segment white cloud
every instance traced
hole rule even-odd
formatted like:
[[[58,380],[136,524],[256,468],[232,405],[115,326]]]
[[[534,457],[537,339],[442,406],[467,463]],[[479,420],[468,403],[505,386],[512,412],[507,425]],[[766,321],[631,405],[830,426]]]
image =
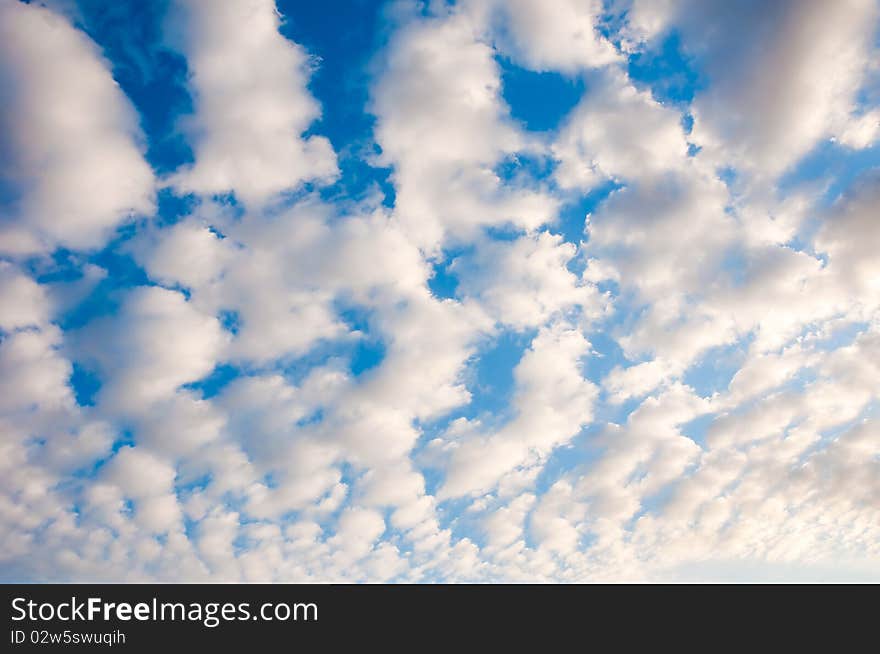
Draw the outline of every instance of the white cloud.
[[[475,297],[496,320],[519,329],[539,326],[566,313],[580,312],[587,318],[594,318],[601,314],[604,300],[594,286],[582,283],[566,266],[576,257],[577,247],[573,244],[564,242],[561,236],[543,232],[534,236],[524,236],[514,241],[488,242],[479,246],[473,258],[456,259],[450,269],[462,277],[461,292],[467,297]]]
[[[48,411],[73,405],[73,394],[67,382],[72,371],[71,364],[58,352],[63,338],[61,330],[54,326],[39,330],[17,331],[5,337],[0,344],[0,404],[5,414],[21,411],[28,412],[38,408]]]
[[[838,135],[838,140],[843,144],[849,147],[857,149],[866,148],[874,144],[880,135],[880,110],[875,109],[853,117],[842,129]]]
[[[365,556],[370,550],[374,543],[385,530],[385,522],[379,512],[363,508],[353,507],[345,510],[339,518],[335,535],[330,540],[330,544],[334,549],[338,563],[343,565],[347,562],[353,562]]]
[[[527,67],[537,70],[559,70],[570,74],[581,69],[598,67],[617,61],[619,56],[610,42],[601,36],[598,29],[603,9],[602,3],[597,0],[582,2],[575,0],[559,0],[555,2],[531,2],[527,0],[513,0],[498,3],[500,10],[504,12],[511,35],[513,50]]]
[[[77,338],[81,351],[95,360],[108,380],[101,392],[101,401],[116,410],[138,414],[150,410],[154,402],[170,398],[181,385],[199,380],[211,372],[225,343],[225,337],[218,321],[212,316],[199,313],[180,293],[156,287],[139,287],[128,293],[117,317],[100,319],[89,324]]]
[[[302,47],[286,39],[279,33],[280,17],[273,0],[236,0],[218,4],[203,0],[178,0],[171,26],[172,40],[187,57],[196,112],[187,127],[194,148],[195,164],[170,178],[173,184],[184,191],[208,194],[233,192],[248,205],[261,205],[280,192],[295,189],[308,180],[329,181],[337,174],[335,154],[328,140],[320,136],[303,137],[303,133],[320,115],[320,106],[307,90],[311,61]]]
[[[868,71],[868,61],[877,54],[873,42],[878,16],[877,4],[871,0],[852,0],[831,4],[818,0],[776,3],[769,9],[761,3],[692,2],[688,0],[658,4],[636,0],[630,19],[636,38],[651,38],[673,27],[681,30],[685,49],[696,56],[713,82],[697,96],[694,105],[694,140],[721,160],[726,159],[747,170],[774,176],[790,166],[820,141],[840,134],[853,145],[867,141],[854,115],[858,93]]]
[[[628,417],[625,426],[612,425],[604,435],[602,444],[606,449],[605,455],[578,480],[577,493],[588,500],[591,519],[595,522],[592,528],[601,537],[607,538],[615,533],[615,522],[622,522],[636,514],[645,499],[682,474],[688,465],[694,462],[700,451],[699,446],[681,432],[679,427],[707,410],[706,404],[686,387],[676,385],[647,399]]]
[[[140,417],[137,424],[138,446],[168,457],[176,457],[188,454],[219,439],[226,425],[227,419],[211,402],[199,399],[193,393],[181,392],[156,406],[154,411]]]
[[[210,228],[208,224],[201,224],[193,220],[184,220],[168,228],[155,233],[136,251],[136,255],[143,260],[145,269],[159,282],[168,285],[180,284],[185,287],[197,288],[207,284],[221,275],[225,265],[232,255],[231,248],[225,240],[221,240]]]
[[[650,178],[686,167],[688,147],[678,113],[658,103],[648,91],[638,89],[616,68],[589,76],[590,88],[576,108],[567,117],[558,137],[552,146],[553,154],[560,162],[555,174],[559,184],[565,188],[588,190],[608,179],[623,180]]]
[[[0,569],[37,580],[424,581],[661,580],[761,574],[811,578],[869,574],[878,562],[880,322],[876,174],[848,177],[876,136],[870,33],[875,10],[854,0],[849,13],[820,3],[782,3],[760,13],[724,3],[504,3],[476,0],[424,9],[395,4],[395,31],[369,71],[379,163],[390,166],[395,202],[328,200],[316,192],[282,195],[336,174],[334,154],[322,137],[304,137],[321,112],[308,90],[310,55],[280,34],[281,19],[271,2],[237,0],[223,5],[180,0],[168,20],[171,39],[188,60],[196,112],[187,124],[196,162],[173,176],[171,191],[199,193],[188,215],[139,222],[110,258],[71,253],[21,258],[59,246],[96,248],[132,210],[151,212],[152,174],[139,156],[136,119],[90,40],[58,17],[35,5],[5,4],[1,16],[37,42],[15,33],[3,80],[21,77],[7,114],[13,122],[35,101],[40,111],[8,152],[59,160],[13,191],[38,200],[75,172],[103,184],[140,179],[145,195],[90,192],[63,198],[78,216],[15,214],[5,224],[0,284]],[[541,135],[516,127],[501,86],[508,56],[519,66],[582,76],[587,90],[557,131]],[[626,53],[655,49],[670,29],[678,29],[684,54],[712,77],[689,107],[666,105],[626,72]],[[845,166],[779,188],[774,177],[825,138]],[[618,188],[588,210],[583,237],[568,243],[574,208],[608,179]],[[73,90],[67,77],[85,80],[93,95],[75,98],[74,112],[49,111],[45,100]],[[155,286],[127,287],[117,275],[130,254]],[[82,172],[69,165],[67,147],[88,150]],[[432,290],[444,275],[456,282],[453,298]],[[603,15],[627,8],[622,33]],[[681,113],[695,111],[696,131],[686,136]],[[511,344],[533,338],[518,360]],[[106,151],[112,170],[91,166]],[[527,157],[547,165],[540,180]],[[240,203],[208,197],[232,191]],[[355,374],[365,351],[372,366]]]
[[[11,264],[7,262],[0,261],[0,329],[7,331],[12,331],[19,328],[40,326],[47,324],[49,317],[49,304],[45,289],[30,278],[20,272]]]
[[[622,402],[632,397],[645,396],[674,374],[680,371],[661,359],[653,359],[625,368],[617,366],[604,378],[603,385],[610,394],[611,400],[616,403]]]
[[[880,199],[876,173],[861,179],[847,197],[843,198],[816,237],[817,248],[830,256],[830,269],[839,275],[845,287],[859,289],[851,300],[867,301],[875,306],[880,299],[880,265],[875,254],[880,243],[880,229],[876,217],[876,208]]]
[[[500,96],[500,72],[491,46],[482,40],[486,19],[484,13],[467,6],[438,17],[413,20],[398,31],[385,56],[383,72],[373,89],[371,111],[377,115],[376,138],[383,151],[379,162],[394,165],[393,179],[396,191],[395,214],[407,235],[419,246],[432,252],[448,238],[471,238],[482,225],[513,224],[532,229],[551,219],[557,203],[552,197],[530,189],[505,185],[493,169],[504,157],[526,148],[528,142],[514,125]]]
[[[124,497],[132,499],[134,503],[134,520],[150,532],[163,533],[177,526],[180,522],[182,515],[173,487],[176,474],[174,468],[165,461],[145,452],[141,448],[124,447],[114,456],[103,470],[102,478],[118,487]]]
[[[445,481],[437,496],[442,499],[491,490],[504,475],[524,466],[532,467],[543,462],[552,451],[575,436],[592,417],[593,402],[597,393],[596,387],[581,375],[579,362],[589,351],[589,344],[578,331],[557,327],[541,331],[516,367],[514,374],[517,390],[512,401],[515,417],[496,432],[484,435],[479,433],[456,435],[444,444],[441,440],[433,445],[450,451]]]
[[[134,447],[125,447],[120,450],[107,465],[103,474],[104,479],[113,483],[120,487],[128,497],[140,499],[146,497],[166,494],[172,490],[175,477],[175,470],[165,462]]]
[[[64,18],[36,4],[5,2],[0,10],[0,81],[9,92],[2,112],[4,179],[13,186],[16,199],[5,212],[0,251],[12,254],[42,252],[60,246],[89,250],[101,246],[123,220],[134,214],[152,213],[154,181],[152,171],[141,155],[144,148],[136,114],[112,76],[96,45]]]

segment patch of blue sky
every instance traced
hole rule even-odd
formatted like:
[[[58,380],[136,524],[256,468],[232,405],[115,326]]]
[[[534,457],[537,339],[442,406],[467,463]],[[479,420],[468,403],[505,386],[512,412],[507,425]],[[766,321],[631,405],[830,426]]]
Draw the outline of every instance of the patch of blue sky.
[[[854,149],[830,140],[825,140],[815,147],[782,176],[778,184],[779,191],[783,196],[804,188],[813,189],[819,193],[819,207],[829,207],[850,189],[857,185],[859,179],[868,171],[880,167],[880,143],[861,149]]]
[[[807,217],[801,224],[796,234],[783,245],[794,251],[804,253],[818,260],[821,267],[827,266],[829,261],[828,254],[821,251],[817,252],[814,245],[814,239],[822,225],[822,221],[818,215],[811,213]]]
[[[514,241],[525,235],[528,232],[523,228],[519,228],[509,223],[485,226],[482,229],[483,234],[489,239],[499,241]]]
[[[268,365],[269,369],[283,374],[289,383],[296,385],[302,382],[309,373],[315,369],[337,361],[344,362],[352,376],[360,377],[379,365],[384,358],[386,349],[384,343],[370,329],[366,313],[355,307],[341,308],[338,315],[354,333],[345,338],[320,341],[306,353],[277,360]],[[216,366],[208,376],[188,384],[184,388],[198,392],[206,399],[216,396],[230,383],[240,376],[265,372],[260,366],[224,362]],[[224,326],[234,332],[241,327],[237,315],[232,312],[226,312],[220,316],[225,322]]]
[[[157,209],[156,214],[153,220],[157,226],[163,227],[175,224],[183,218],[194,213],[200,202],[194,194],[187,194],[181,195],[169,188],[160,188],[157,192],[156,197]]]
[[[322,116],[305,134],[318,134],[328,137],[337,153],[340,176],[336,183],[321,189],[321,196],[327,199],[358,200],[378,189],[382,192],[386,206],[393,206],[394,190],[389,179],[390,169],[371,165],[378,150],[372,139],[374,119],[366,110],[369,105],[369,87],[375,54],[388,40],[391,26],[385,15],[385,3],[372,0],[331,0],[315,3],[280,0],[277,7],[285,19],[280,29],[282,35],[302,45],[315,58],[315,67],[308,88],[322,105]]]
[[[421,455],[430,442],[444,433],[453,421],[461,418],[480,421],[482,433],[488,433],[501,427],[514,417],[511,403],[516,391],[514,370],[536,335],[536,330],[517,331],[505,330],[487,340],[476,355],[469,361],[463,376],[471,397],[469,404],[454,410],[438,419],[416,423],[422,434],[414,450],[413,458],[425,479],[427,493],[434,494],[442,485],[444,478],[442,471],[424,463]]]
[[[598,14],[595,26],[596,31],[616,47],[620,50],[621,44],[622,31],[625,26],[628,16],[630,10],[626,3],[621,3],[614,0],[602,0],[602,11]]]
[[[381,341],[364,339],[357,342],[351,357],[350,370],[354,376],[359,376],[370,370],[375,368],[383,361],[386,351],[386,347]]]
[[[622,401],[612,401],[605,389],[601,389],[594,408],[594,422],[602,424],[607,423],[621,425],[625,423],[632,412],[639,407],[644,398],[640,396],[628,398]]]
[[[422,475],[424,479],[425,489],[426,493],[430,495],[435,496],[445,480],[445,476],[440,469],[428,466],[421,466],[417,455],[415,458],[415,466]]]
[[[515,383],[514,370],[531,343],[536,333],[535,330],[516,331],[512,330],[504,330],[494,337],[488,345],[471,361],[465,374],[472,397],[471,403],[459,416],[470,418],[488,415],[498,418],[506,414],[515,391]]]
[[[453,260],[446,259],[442,261],[434,261],[432,264],[432,274],[428,281],[428,286],[433,296],[439,299],[454,299],[459,285],[459,279],[453,270],[452,263]]]
[[[96,397],[102,386],[101,378],[96,371],[90,368],[85,364],[78,362],[73,362],[70,382],[77,404],[82,407],[91,406],[95,405]]]
[[[378,366],[384,359],[386,351],[386,346],[382,339],[372,330],[370,323],[370,313],[362,308],[354,305],[337,302],[337,314],[342,321],[344,321],[353,334],[354,338],[352,343],[341,344],[348,349],[348,357],[350,361],[350,370],[353,375],[358,376]]]
[[[135,446],[136,442],[135,435],[131,429],[123,428],[117,434],[111,445],[109,454],[90,462],[84,466],[71,472],[66,478],[59,480],[53,490],[69,497],[76,497],[76,489],[80,487],[82,480],[94,479],[103,467],[123,448]],[[40,446],[45,446],[45,443],[39,443]]]
[[[774,390],[777,392],[786,392],[794,394],[802,394],[807,387],[815,383],[820,378],[815,368],[811,367],[805,367],[798,371]],[[764,398],[758,396],[754,401],[759,401]],[[750,405],[746,402],[743,407],[747,409]]]
[[[338,361],[347,362],[349,372],[357,378],[380,364],[385,355],[385,344],[371,332],[366,312],[356,307],[340,305],[338,315],[354,333],[345,338],[321,341],[304,354],[280,359],[269,364],[269,368],[284,375],[288,382],[295,385],[301,383],[310,372],[319,367]],[[205,399],[215,396],[239,376],[265,372],[258,366],[226,362],[218,365],[204,378],[188,384],[184,388],[200,392]],[[225,312],[220,315],[225,327],[234,333],[241,327],[238,316],[233,312]],[[310,421],[321,420],[319,415],[309,417]]]
[[[729,281],[734,287],[742,287],[748,283],[749,260],[747,255],[747,251],[744,244],[737,242],[728,247],[722,256],[720,264],[721,269],[725,274],[725,281]]]
[[[77,298],[55,321],[65,331],[79,328],[100,317],[115,315],[126,291],[133,287],[150,284],[144,270],[119,246],[130,237],[130,233],[125,233],[99,252],[85,258],[60,248],[51,255],[51,266],[47,268],[43,264],[31,263],[31,269],[37,268],[35,276],[38,282],[44,284],[54,283],[58,284],[75,283],[83,279],[83,265],[88,263],[98,266],[107,272],[81,298]],[[69,381],[77,403],[81,406],[93,406],[102,384],[98,372],[86,361],[73,361],[72,373]]]
[[[58,318],[58,323],[64,330],[75,329],[82,326],[96,318],[116,314],[126,291],[132,287],[149,285],[150,281],[144,270],[134,261],[133,257],[120,249],[118,239],[97,254],[89,258],[88,262],[103,269],[107,272],[91,289],[86,296]]]
[[[127,447],[134,446],[136,441],[135,435],[133,431],[129,429],[123,429],[117,436],[111,447],[111,452],[114,454],[121,450],[122,448]],[[107,458],[102,461],[106,461],[111,457],[107,457]],[[98,465],[104,464],[102,462]]]
[[[599,292],[616,298],[621,295],[622,291],[620,283],[616,280],[612,279],[605,279],[597,282],[596,287]],[[586,269],[586,263],[584,263],[584,269]]]
[[[217,318],[223,328],[231,334],[235,335],[239,333],[241,325],[241,318],[239,312],[232,310],[222,310],[218,312]]]
[[[227,363],[223,363],[215,366],[213,370],[205,377],[199,380],[184,385],[182,388],[200,394],[203,399],[209,399],[218,395],[226,386],[245,372],[243,369],[235,365]]]
[[[834,327],[829,333],[818,338],[810,341],[810,346],[817,350],[830,352],[854,343],[858,336],[870,328],[870,323],[862,321],[854,321],[840,324]]]
[[[736,185],[740,177],[739,172],[733,166],[724,166],[715,171],[717,176],[731,191],[735,190]]]
[[[497,60],[501,70],[502,96],[509,108],[511,117],[528,131],[543,132],[556,130],[573,108],[577,105],[585,90],[585,80],[581,77],[569,76],[549,71],[535,71],[520,67],[508,58],[499,56]]]
[[[206,490],[214,480],[213,474],[203,472],[199,470],[191,470],[184,466],[180,466],[177,472],[174,485],[176,492],[182,496],[186,496]]]
[[[440,503],[438,509],[438,522],[443,529],[449,529],[453,539],[456,541],[466,537],[481,548],[488,544],[487,536],[483,522],[486,516],[486,512],[468,509],[479,498],[467,496],[458,498],[448,499]],[[495,497],[484,497],[491,507],[496,501]]]
[[[457,259],[473,253],[476,249],[474,244],[467,245],[447,246],[438,255],[429,261],[432,267],[432,275],[428,281],[428,286],[434,296],[440,299],[456,299],[459,281],[459,277],[455,269]]]
[[[162,175],[172,172],[182,165],[193,162],[193,153],[185,137],[179,128],[182,117],[192,113],[193,105],[187,86],[188,68],[185,58],[165,45],[164,27],[169,3],[165,0],[158,2],[126,2],[104,3],[81,1],[77,3],[78,25],[102,48],[107,59],[111,63],[113,76],[137,109],[146,139],[146,158],[158,175]]]
[[[77,281],[83,278],[83,265],[88,261],[88,257],[63,248],[58,248],[47,257],[34,257],[22,262],[22,267],[29,272],[38,283],[45,284],[61,283]]]
[[[371,330],[370,317],[371,319],[371,312],[363,306],[354,303],[348,302],[343,298],[339,298],[334,303],[334,307],[335,313],[340,320],[343,321],[350,330],[362,334],[369,334]]]
[[[633,331],[639,321],[650,307],[632,288],[624,283],[618,286],[618,290],[613,299],[613,312],[594,327],[594,331],[602,331],[620,345],[620,338]],[[653,356],[649,353],[629,353],[621,352],[624,367],[650,360]]]
[[[588,467],[600,459],[602,454],[602,449],[595,446],[595,439],[602,433],[604,426],[601,422],[594,420],[583,428],[569,441],[557,447],[548,455],[535,480],[534,491],[539,496],[544,494],[558,481],[567,479],[578,472],[582,467]]]
[[[256,548],[259,543],[259,538],[255,537],[252,532],[248,527],[258,525],[263,521],[251,518],[245,513],[239,513],[238,522],[241,527],[231,542],[231,548],[234,556],[238,557]]]
[[[594,213],[613,192],[623,187],[622,183],[612,179],[608,179],[600,183],[584,195],[569,194],[560,210],[558,219],[551,230],[562,235],[567,242],[578,244],[582,241],[588,241],[588,236],[585,231],[587,216]]]
[[[618,366],[627,367],[628,362],[619,343],[600,325],[588,335],[588,339],[591,345],[591,352],[583,360],[583,371],[585,378],[599,385],[609,372]]]
[[[536,187],[540,182],[548,181],[555,167],[555,162],[548,157],[536,155],[525,152],[519,152],[508,155],[494,167],[493,171],[503,182],[513,182],[522,187]]]
[[[690,134],[692,131],[694,123],[694,116],[690,113],[685,113],[681,119],[681,125],[686,134]],[[689,149],[688,153],[691,157],[698,152],[701,148],[693,144],[689,144]]]
[[[277,360],[268,365],[271,369],[282,374],[288,382],[294,385],[300,384],[306,377],[310,373],[317,368],[338,362],[347,366],[350,372],[355,364],[361,366],[359,375],[367,374],[368,370],[379,364],[384,356],[384,349],[359,353],[358,349],[362,341],[362,337],[355,335],[348,338],[320,341],[312,347],[304,354]],[[370,341],[369,348],[374,341]]]
[[[686,107],[690,104],[697,93],[707,86],[708,81],[700,69],[698,60],[683,51],[680,35],[676,31],[672,31],[653,49],[635,52],[629,56],[627,64],[628,75],[635,83],[650,88],[654,98],[659,102],[676,106],[687,113]]]
[[[611,316],[593,326],[588,338],[591,344],[591,353],[582,359],[583,375],[599,387],[599,393],[594,410],[594,422],[602,423],[624,424],[630,413],[641,404],[643,397],[633,397],[620,401],[613,400],[610,394],[603,386],[603,382],[609,373],[616,368],[625,369],[651,360],[654,356],[650,353],[627,356],[617,339],[617,335],[629,332],[632,326],[644,308],[641,302],[628,291],[615,296],[615,311]]]
[[[430,442],[444,433],[455,420],[462,418],[473,421],[480,420],[482,433],[488,433],[501,427],[514,417],[511,402],[516,390],[514,370],[536,335],[535,329],[522,332],[505,330],[486,342],[480,352],[469,361],[463,376],[471,397],[470,402],[437,419],[416,423],[421,435],[412,455],[417,467],[424,477],[427,491],[432,494],[438,490],[444,481],[444,473],[430,465],[425,466],[422,455]]]
[[[857,320],[842,320],[843,316],[839,315],[829,318],[827,322],[818,324],[812,323],[806,325],[787,343],[778,350],[780,350],[791,345],[795,342],[803,342],[804,346],[812,350],[829,352],[854,343],[858,336],[870,327],[869,323]]]
[[[183,531],[186,538],[191,542],[197,542],[199,533],[199,529],[201,522],[193,519],[186,512],[182,512]]]
[[[701,397],[708,398],[727,389],[733,377],[740,369],[746,358],[751,336],[734,343],[713,347],[702,353],[694,363],[687,369],[682,377],[682,381],[693,389]]]
[[[641,498],[640,504],[639,508],[624,525],[624,529],[628,531],[632,531],[640,518],[651,515],[655,516],[661,514],[664,508],[675,495],[678,488],[678,482],[673,482],[664,485],[655,493]],[[685,478],[686,474],[681,477]]]
[[[711,413],[705,413],[687,422],[680,425],[679,429],[681,433],[705,449],[706,437],[709,428],[718,415]]]

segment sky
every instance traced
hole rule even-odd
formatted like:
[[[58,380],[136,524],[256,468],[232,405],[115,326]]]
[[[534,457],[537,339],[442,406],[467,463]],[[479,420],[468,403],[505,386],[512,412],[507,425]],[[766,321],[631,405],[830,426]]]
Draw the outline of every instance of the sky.
[[[875,0],[555,0],[368,1],[0,0],[0,581],[548,582],[633,581],[880,581],[880,4]]]

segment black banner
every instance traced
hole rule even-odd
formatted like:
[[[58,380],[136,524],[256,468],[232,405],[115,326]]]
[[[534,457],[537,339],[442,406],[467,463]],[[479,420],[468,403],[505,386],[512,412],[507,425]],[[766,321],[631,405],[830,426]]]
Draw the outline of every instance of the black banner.
[[[475,645],[534,647],[542,651],[604,651],[635,646],[700,645],[711,652],[723,644],[750,648],[774,641],[787,648],[797,641],[828,645],[835,651],[854,651],[874,642],[873,626],[877,619],[877,586],[625,585],[540,586],[536,585],[375,586],[331,585],[67,585],[3,585],[7,630],[0,651],[69,651],[73,650],[180,651],[218,647],[222,651],[291,651],[305,645],[329,652],[352,644],[385,651],[449,648],[472,650]]]

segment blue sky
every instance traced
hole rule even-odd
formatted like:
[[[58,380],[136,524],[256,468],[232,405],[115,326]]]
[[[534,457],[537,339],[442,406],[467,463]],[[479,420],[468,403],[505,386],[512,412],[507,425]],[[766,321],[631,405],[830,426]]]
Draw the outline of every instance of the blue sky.
[[[494,581],[876,579],[880,573],[880,422],[880,296],[878,3],[870,0],[763,3],[531,0],[273,2],[269,0],[119,2],[6,0],[0,9],[0,87],[3,91],[0,201],[0,580]]]

